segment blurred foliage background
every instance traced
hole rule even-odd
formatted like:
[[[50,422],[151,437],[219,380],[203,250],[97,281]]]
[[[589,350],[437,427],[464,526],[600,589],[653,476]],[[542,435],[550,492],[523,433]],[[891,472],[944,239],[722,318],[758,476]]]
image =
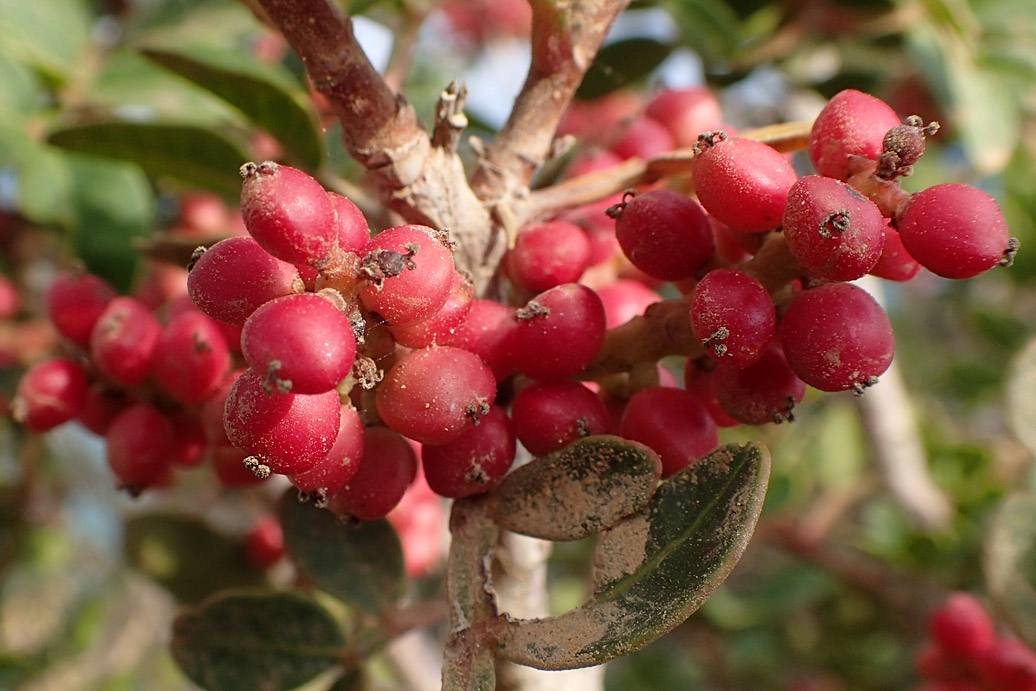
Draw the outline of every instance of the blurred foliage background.
[[[909,190],[948,180],[976,184],[997,197],[1022,248],[1015,266],[957,284],[928,275],[884,290],[897,335],[897,362],[913,402],[933,481],[953,503],[952,519],[940,529],[919,525],[886,490],[855,400],[847,396],[808,397],[793,425],[727,432],[729,440],[759,438],[773,450],[774,468],[764,518],[746,557],[704,609],[673,634],[608,668],[608,689],[779,689],[783,690],[904,689],[918,685],[912,659],[923,638],[926,612],[951,589],[978,592],[1010,614],[1036,602],[1036,574],[1010,554],[987,559],[989,537],[1016,534],[998,518],[1007,500],[1024,516],[1030,501],[1036,399],[1027,383],[1036,365],[1031,342],[1036,315],[1036,16],[1027,0],[732,1],[662,0],[632,4],[579,92],[584,99],[702,82],[715,90],[732,125],[743,127],[812,117],[828,96],[851,86],[885,98],[902,116],[915,113],[944,125],[906,185]],[[55,272],[77,260],[127,292],[153,269],[140,251],[164,237],[175,248],[178,202],[188,191],[213,191],[233,206],[240,182],[235,171],[244,160],[277,158],[314,172],[326,184],[363,197],[363,179],[341,149],[336,128],[311,96],[298,63],[243,5],[225,0],[0,0],[0,269],[22,289],[22,310],[7,330],[38,323],[42,289]],[[96,438],[68,428],[34,439],[4,421],[0,442],[0,688],[173,689],[190,687],[167,653],[168,623],[178,602],[192,602],[224,586],[259,583],[265,578],[245,560],[240,538],[253,519],[269,510],[269,490],[223,491],[202,469],[168,492],[131,500],[113,490]],[[390,39],[413,48],[402,89],[425,118],[442,87],[458,75],[469,81],[473,133],[490,137],[518,86],[528,48],[519,34],[459,35],[440,5],[430,0],[338,0],[345,10],[361,15],[360,33],[384,68],[398,70]],[[585,588],[586,544],[560,547],[552,561],[552,598],[559,609],[576,603]],[[0,374],[3,396],[10,397],[20,371],[40,352],[24,349]],[[417,597],[442,594],[435,577],[411,586]],[[372,684],[391,687],[391,671],[376,669]]]

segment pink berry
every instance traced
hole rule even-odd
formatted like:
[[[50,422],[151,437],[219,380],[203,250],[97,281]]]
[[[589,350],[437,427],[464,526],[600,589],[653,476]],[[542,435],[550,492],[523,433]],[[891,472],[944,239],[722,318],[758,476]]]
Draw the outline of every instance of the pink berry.
[[[288,476],[294,486],[305,492],[329,491],[345,486],[356,473],[363,459],[364,453],[364,429],[358,411],[350,405],[342,405],[339,431],[329,452],[310,469]]]
[[[992,620],[982,603],[973,595],[963,592],[955,592],[929,617],[928,628],[932,640],[943,650],[953,656],[968,658],[973,658],[993,645],[996,638],[996,631]]]
[[[333,202],[318,181],[298,169],[268,161],[261,164],[247,163],[240,169],[244,180],[241,193],[241,213],[248,232],[267,252],[289,263],[318,266],[328,259],[337,241],[338,223]]]
[[[620,131],[618,135],[610,144],[609,149],[623,160],[635,157],[648,158],[670,151],[675,147],[674,139],[668,128],[662,123],[652,118],[641,116],[635,118],[626,124]]]
[[[232,237],[220,241],[201,254],[188,275],[187,283],[189,296],[200,309],[213,318],[240,327],[254,310],[271,299],[303,291],[304,287],[298,269],[290,263],[278,259],[264,250],[250,237]]]
[[[160,482],[170,469],[173,455],[173,430],[169,419],[153,406],[148,404],[136,404],[122,411],[111,423],[105,435],[107,461],[120,486],[132,492],[139,492]]]
[[[900,120],[892,108],[878,98],[849,88],[840,92],[831,98],[814,121],[810,134],[809,151],[816,170],[822,175],[845,181],[849,176],[850,156],[861,156],[867,159],[877,160],[882,151],[885,134],[891,129],[900,125]]]
[[[653,449],[661,458],[664,475],[672,475],[682,470],[717,447],[719,442],[716,427],[705,407],[698,398],[682,389],[663,387],[653,387],[639,391],[630,398],[623,413],[619,427],[619,433],[622,437],[643,443]]]
[[[492,371],[497,381],[501,381],[513,373],[515,368],[513,349],[517,323],[513,309],[495,301],[475,298],[463,321],[459,326],[451,344],[478,355]]]
[[[979,654],[978,663],[980,675],[989,688],[999,691],[1036,691],[1036,653],[1021,641],[1009,638],[998,640]]]
[[[421,456],[425,477],[431,489],[441,496],[455,498],[484,493],[500,481],[512,465],[516,451],[515,434],[511,420],[503,410],[495,407],[486,415],[479,417],[479,425],[466,429],[460,437],[441,445],[423,444]]]
[[[117,294],[114,288],[100,277],[86,273],[59,275],[48,289],[46,296],[46,305],[48,317],[63,337],[81,346],[89,346],[90,336],[94,325],[108,304]]]
[[[474,299],[474,286],[461,272],[454,272],[451,290],[446,301],[440,309],[430,317],[420,321],[389,326],[389,330],[400,345],[412,348],[421,348],[437,345],[452,345],[470,310]]]
[[[778,227],[783,216],[788,192],[797,179],[797,175],[788,160],[773,148],[759,141],[727,136],[721,131],[701,135],[692,164],[696,192],[702,206],[720,221],[741,232],[762,232]]]
[[[898,230],[886,224],[885,233],[885,240],[880,257],[869,274],[888,280],[900,282],[908,281],[916,276],[922,268],[919,262],[910,255],[905,248]]]
[[[365,460],[346,486],[328,492],[326,497],[328,510],[338,515],[351,517],[362,520],[371,520],[384,517],[398,504],[417,474],[418,462],[412,446],[399,434],[385,427],[370,427],[365,430]]]
[[[28,430],[34,432],[44,432],[75,418],[86,405],[88,383],[85,369],[77,361],[67,358],[54,358],[31,366],[20,379],[12,404],[12,413],[16,421]]]
[[[634,317],[642,315],[648,306],[662,300],[662,296],[639,280],[619,278],[598,288],[597,292],[605,309],[606,321],[606,328],[610,329],[624,324]]]
[[[329,191],[328,195],[336,212],[337,224],[337,239],[338,245],[342,250],[358,254],[362,252],[363,248],[370,240],[370,229],[366,219],[359,207],[345,196]]]
[[[682,147],[693,146],[701,132],[713,131],[720,128],[724,121],[718,100],[706,87],[689,87],[688,88],[664,89],[654,96],[646,107],[645,114],[666,126],[673,138],[676,145]]]
[[[267,569],[283,558],[285,552],[283,531],[279,522],[275,516],[268,515],[260,518],[254,522],[245,537],[245,548],[248,559],[253,566],[260,569]]]
[[[304,293],[275,298],[256,309],[245,323],[241,340],[243,353],[250,366],[267,375],[268,381],[280,390],[303,394],[318,394],[333,390],[349,373],[355,360],[356,341],[351,321],[335,304],[317,294]]]
[[[227,396],[224,412],[224,423],[227,436],[232,444],[254,456],[273,473],[291,475],[310,469],[330,451],[340,429],[340,406],[338,394],[333,390],[319,394],[282,393],[269,385],[266,374],[249,367],[236,381]]]
[[[141,383],[151,374],[155,351],[163,329],[148,307],[134,298],[122,296],[112,299],[94,325],[90,340],[90,356],[99,371],[113,381],[126,386],[133,386]]]
[[[535,456],[541,456],[563,448],[577,439],[589,435],[609,433],[611,426],[610,418],[604,403],[596,394],[581,383],[573,381],[535,383],[521,390],[512,401],[512,415],[516,433],[523,446]]]
[[[730,418],[742,424],[757,425],[793,421],[793,408],[804,398],[806,385],[789,367],[787,359],[779,346],[770,345],[753,365],[740,369],[721,365],[712,373],[712,386],[717,403]]]
[[[420,443],[443,444],[457,438],[478,422],[480,416],[488,412],[496,394],[496,379],[476,354],[455,347],[443,346],[413,351],[402,357],[387,373],[377,390],[376,403],[378,413],[387,425],[401,434]]]
[[[593,290],[583,285],[571,283],[554,287],[536,296],[523,308],[518,311],[518,325],[515,332],[514,351],[515,363],[519,371],[533,379],[544,381],[566,379],[576,375],[593,361],[604,342],[605,322],[604,309],[600,299]]]
[[[888,368],[892,360],[894,348],[892,328],[886,313],[866,291],[852,284],[844,283],[830,283],[806,290],[796,296],[788,307],[780,329],[780,338],[788,363],[797,376],[809,385],[823,391],[851,390],[860,393]]]
[[[154,376],[159,385],[180,402],[189,405],[200,404],[215,393],[231,365],[231,356],[222,332],[215,321],[201,312],[194,310],[177,315],[163,329],[155,349],[154,360]]]
[[[507,254],[505,259],[508,278],[521,289],[539,292],[563,283],[576,282],[589,265],[591,246],[586,231],[571,223],[564,221],[550,221],[523,227],[517,234],[515,245]]]
[[[782,226],[789,249],[806,269],[818,276],[838,281],[854,280],[868,273],[879,259],[885,239],[886,222],[877,206],[851,187],[831,178],[811,175],[800,178],[789,191]]]
[[[374,237],[362,250],[364,275],[372,282],[360,292],[360,298],[366,308],[377,313],[390,324],[400,324],[427,319],[442,307],[449,295],[455,270],[451,251],[433,229],[419,225],[405,225],[386,229]]]
[[[985,192],[967,184],[945,183],[930,187],[913,195],[910,204],[898,220],[897,225],[904,247],[920,264],[939,276],[955,279],[971,278],[984,272],[1001,262],[1009,248],[1010,240],[1006,223],[998,203]]]
[[[764,287],[755,279],[745,273],[731,269],[716,269],[705,275],[695,288],[692,300],[690,318],[692,329],[710,357],[729,367],[742,368],[756,362],[773,337],[776,327],[776,313],[772,300]]]
[[[615,227],[616,237],[624,254],[636,268],[657,279],[674,281],[689,278],[712,257],[714,250],[712,230],[705,213],[697,202],[676,191],[667,189],[654,189],[631,197],[627,195],[619,206]]]

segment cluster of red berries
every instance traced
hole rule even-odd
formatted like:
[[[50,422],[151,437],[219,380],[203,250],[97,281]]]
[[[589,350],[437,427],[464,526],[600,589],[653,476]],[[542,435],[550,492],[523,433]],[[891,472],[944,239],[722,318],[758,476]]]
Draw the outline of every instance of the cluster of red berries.
[[[917,691],[1036,691],[1036,653],[1017,638],[998,635],[993,621],[981,602],[975,596],[962,592],[952,594],[930,617],[928,623],[929,639],[916,656],[916,668],[925,680]]]
[[[112,468],[123,487],[139,489],[161,483],[187,440],[197,440],[189,458],[224,456],[259,478],[278,473],[335,513],[365,519],[384,516],[398,503],[421,465],[430,488],[444,497],[460,497],[487,491],[511,468],[518,442],[535,455],[550,453],[585,435],[612,433],[647,444],[660,455],[664,475],[677,472],[718,445],[718,426],[786,421],[808,385],[824,391],[863,390],[888,368],[894,350],[890,321],[872,297],[849,281],[869,273],[904,281],[924,266],[943,276],[967,278],[1003,262],[1014,250],[996,202],[974,187],[941,184],[910,197],[899,188],[897,177],[909,172],[934,128],[911,118],[903,125],[885,103],[851,90],[834,97],[813,126],[810,151],[819,174],[798,178],[786,157],[763,143],[710,130],[695,137],[694,194],[659,188],[621,195],[606,216],[599,204],[522,227],[501,266],[512,287],[508,303],[476,298],[471,281],[455,268],[448,232],[410,223],[372,234],[359,207],[299,170],[272,162],[244,164],[240,212],[247,232],[196,251],[187,280],[188,298],[166,306],[164,326],[148,309],[88,276],[61,279],[50,291],[50,316],[63,335],[89,357],[55,359],[29,371],[20,386],[21,418],[30,429],[42,430],[76,417],[107,437]],[[694,337],[681,386],[653,361],[647,377],[637,366],[622,386],[577,381],[601,353],[608,332],[659,299],[651,287],[669,281],[685,294],[681,308]],[[698,90],[666,91],[651,102],[644,118],[673,126],[668,142],[686,141],[691,124],[720,119]]]

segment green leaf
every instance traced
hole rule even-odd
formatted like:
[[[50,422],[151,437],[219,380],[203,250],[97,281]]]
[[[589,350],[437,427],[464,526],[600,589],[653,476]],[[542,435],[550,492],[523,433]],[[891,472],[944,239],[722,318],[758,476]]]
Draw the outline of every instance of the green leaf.
[[[24,64],[0,52],[0,110],[25,114],[33,111],[41,105],[41,94],[40,85],[33,71]]]
[[[661,474],[661,463],[657,454],[643,444],[608,435],[598,435],[577,440],[564,449],[521,466],[505,477],[491,495],[493,515],[500,527],[517,533],[549,540],[577,540],[609,528],[625,517],[642,509],[654,494]]]
[[[176,51],[153,48],[143,48],[143,54],[152,60],[207,90],[239,110],[245,117],[280,141],[285,147],[286,158],[300,167],[310,170],[318,168],[323,158],[323,146],[311,114],[299,101],[301,90],[297,81],[281,66],[242,59],[240,52],[220,51],[195,46],[189,49]]]
[[[297,687],[338,664],[346,641],[343,632],[330,613],[313,600],[296,594],[225,593],[208,600],[199,607],[181,614],[173,623],[172,653],[176,661],[191,680],[209,691],[286,691]]]
[[[286,550],[300,569],[311,578],[317,587],[360,609],[377,613],[395,604],[403,594],[404,578],[402,549],[396,532],[385,519],[347,523],[340,521],[332,513],[298,501],[296,491],[288,490],[280,501],[280,519],[284,533]]]
[[[594,593],[584,605],[559,616],[535,620],[498,618],[497,644],[499,654],[514,662],[543,669],[568,669],[595,665],[638,650],[678,626],[700,606],[736,565],[747,545],[762,507],[769,471],[769,454],[763,446],[755,444],[723,446],[663,483],[643,511],[628,518],[603,535],[595,551]]]
[[[61,152],[67,161],[71,182],[73,205],[73,237],[76,256],[82,260],[88,270],[105,278],[119,290],[125,292],[129,289],[139,256],[133,244],[133,239],[147,236],[155,227],[156,201],[151,183],[136,164],[65,152]]]
[[[66,149],[126,160],[134,162],[150,175],[171,177],[193,186],[210,190],[226,196],[233,196],[239,193],[241,183],[236,170],[248,159],[244,150],[215,130],[191,125],[155,123],[104,122],[72,126],[54,132],[49,136],[52,144]]]
[[[647,38],[638,37],[613,42],[603,46],[594,59],[576,93],[576,97],[582,99],[591,99],[598,98],[646,77],[666,59],[674,49],[673,44]]]
[[[999,614],[1030,647],[1036,647],[1036,494],[1030,493],[1013,496],[1006,500],[998,512],[986,545],[985,574],[989,593]]]
[[[128,561],[151,578],[170,590],[180,601],[198,602],[218,591],[233,587],[256,586],[262,583],[262,574],[249,565],[243,543],[218,533],[198,519],[172,515],[153,514],[134,517],[126,523],[125,548]]]
[[[44,1],[0,0],[0,52],[16,56],[44,71],[51,79],[61,83],[83,65],[83,56],[90,43],[90,12],[86,0],[48,0]]]
[[[717,0],[669,0],[665,5],[678,26],[685,45],[695,51],[708,65],[728,61],[740,43],[740,23],[736,14],[727,3]]]

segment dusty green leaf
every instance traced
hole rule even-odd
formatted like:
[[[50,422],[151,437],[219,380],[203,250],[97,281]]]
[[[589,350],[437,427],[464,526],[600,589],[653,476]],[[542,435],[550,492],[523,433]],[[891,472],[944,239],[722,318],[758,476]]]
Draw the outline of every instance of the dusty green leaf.
[[[237,109],[254,124],[268,132],[284,145],[286,158],[303,168],[313,170],[319,167],[323,157],[323,146],[311,114],[300,102],[301,87],[288,71],[279,65],[261,63],[254,60],[243,60],[239,52],[221,51],[194,46],[188,50],[178,51],[149,48],[142,51],[148,58],[210,92]]]
[[[186,602],[198,602],[218,591],[233,587],[261,585],[263,575],[249,565],[242,542],[218,533],[200,520],[184,516],[151,514],[133,517],[126,523],[125,548],[128,562],[173,593],[180,600]]]
[[[516,533],[551,540],[577,540],[597,533],[614,525],[624,517],[643,509],[655,491],[661,474],[661,464],[657,454],[643,444],[608,435],[597,435],[578,440],[561,450],[520,467],[510,473],[492,493],[492,513],[499,526]]]
[[[346,640],[340,626],[324,608],[311,599],[292,593],[267,593],[233,592],[219,595],[182,614],[173,623],[172,652],[175,660],[191,680],[208,691],[286,691],[297,687],[338,664]]]
[[[1030,647],[1036,647],[1036,494],[1031,492],[1008,498],[1000,509],[996,517],[986,545],[985,572],[989,592],[995,607],[1003,618]]]
[[[670,55],[674,48],[673,44],[649,38],[639,37],[612,42],[603,46],[594,59],[577,91],[577,99],[594,99],[631,84],[646,77]]]
[[[54,132],[49,137],[51,143],[65,149],[131,161],[152,176],[174,178],[187,184],[229,196],[239,194],[240,180],[236,170],[248,159],[243,149],[215,129],[183,124],[119,122],[114,121],[71,126]]]
[[[313,504],[298,502],[296,490],[289,490],[282,498],[280,505],[280,519],[284,533],[286,550],[297,565],[321,589],[360,609],[376,613],[395,604],[402,595],[404,587],[403,557],[399,538],[387,520],[343,522],[326,510],[316,508]]]
[[[595,665],[638,650],[678,626],[700,606],[736,565],[747,545],[761,510],[769,473],[769,454],[760,444],[724,446],[662,483],[645,510],[624,520],[601,537],[595,553],[594,593],[584,605],[559,616],[535,620],[498,619],[498,653],[509,660],[543,669],[567,669]]]

